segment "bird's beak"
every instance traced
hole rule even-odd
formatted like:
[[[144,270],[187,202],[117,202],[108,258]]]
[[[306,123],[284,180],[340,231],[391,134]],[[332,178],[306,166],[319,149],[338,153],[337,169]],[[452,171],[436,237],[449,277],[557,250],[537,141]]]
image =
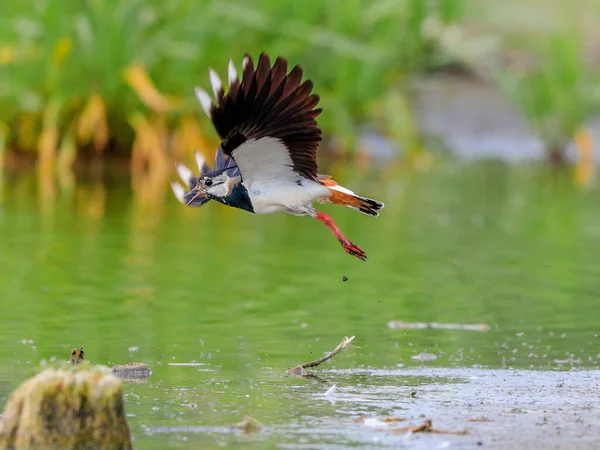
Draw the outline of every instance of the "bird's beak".
[[[183,198],[183,203],[189,206],[199,206],[205,202],[201,201],[207,197],[204,191],[200,189],[198,185],[197,185],[186,193]]]
[[[205,193],[201,190],[197,188],[196,187],[196,191],[197,191],[192,198],[188,201],[188,205],[192,204],[195,200],[206,197],[205,196]],[[188,196],[193,193],[193,191],[188,194]]]

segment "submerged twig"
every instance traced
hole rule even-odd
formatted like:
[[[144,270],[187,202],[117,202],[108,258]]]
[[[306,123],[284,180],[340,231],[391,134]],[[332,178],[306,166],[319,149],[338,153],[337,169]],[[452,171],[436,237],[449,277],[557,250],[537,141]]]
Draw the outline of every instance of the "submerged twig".
[[[491,422],[491,420],[489,418],[485,416],[480,416],[482,417],[473,418],[469,418],[468,421],[471,422]]]
[[[405,427],[389,429],[377,429],[376,431],[388,432],[403,433],[412,433],[425,432],[443,434],[447,434],[464,435],[469,433],[469,430],[467,429],[456,431],[446,430],[433,428],[431,420],[427,419],[424,423],[416,426],[410,427]]]
[[[304,369],[309,368],[315,367],[332,358],[339,353],[348,347],[350,343],[354,340],[355,336],[350,337],[345,337],[341,342],[334,350],[320,358],[316,360],[310,362],[304,363],[294,367],[288,369],[288,373],[291,375],[304,375]]]
[[[407,420],[406,418],[396,417],[384,417],[380,418],[374,417],[367,415],[361,415],[351,420],[352,422],[359,423],[363,423],[368,419],[372,419],[380,422],[389,423],[405,421]]]
[[[300,378],[310,380],[314,382],[315,384],[319,384],[326,383],[327,381],[319,376],[313,373],[305,372],[303,368],[295,367],[293,368],[288,369],[290,375],[298,376]],[[293,371],[298,370],[303,372],[301,373],[296,373]]]
[[[406,420],[405,418],[395,417],[385,417],[381,419],[380,420],[387,423],[404,421]]]

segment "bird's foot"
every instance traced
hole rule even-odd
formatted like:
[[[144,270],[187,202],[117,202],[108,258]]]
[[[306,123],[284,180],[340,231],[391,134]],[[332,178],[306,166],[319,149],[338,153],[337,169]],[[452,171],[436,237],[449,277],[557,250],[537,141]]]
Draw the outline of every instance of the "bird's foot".
[[[321,212],[317,212],[314,217],[324,223],[334,234],[346,252],[366,262],[367,256],[365,252],[358,246],[353,243],[344,236],[330,216],[326,214]]]
[[[364,250],[349,240],[345,239],[346,240],[340,240],[340,242],[345,251],[351,255],[357,257],[363,261],[367,261],[367,256]]]

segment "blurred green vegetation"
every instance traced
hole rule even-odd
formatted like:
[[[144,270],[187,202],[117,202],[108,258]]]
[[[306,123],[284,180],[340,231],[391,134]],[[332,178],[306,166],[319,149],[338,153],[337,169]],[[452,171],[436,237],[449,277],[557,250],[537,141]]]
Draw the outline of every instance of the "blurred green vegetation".
[[[524,114],[531,126],[542,139],[551,161],[560,164],[564,162],[568,145],[574,141],[583,162],[591,157],[591,140],[585,128],[589,119],[600,112],[600,72],[592,68],[586,63],[583,44],[580,30],[573,27],[549,36],[544,41],[533,41],[532,58],[527,65],[518,70],[501,67],[497,68],[496,75],[499,86]],[[590,174],[581,172],[578,177],[585,178]]]
[[[240,64],[244,52],[256,56],[262,51],[287,57],[291,64],[300,64],[313,82],[325,108],[319,124],[342,153],[354,149],[360,124],[373,125],[408,152],[423,150],[421,131],[415,112],[413,81],[431,71],[458,66],[487,71],[526,116],[549,147],[565,146],[584,126],[596,109],[598,78],[591,70],[597,63],[587,61],[590,24],[582,30],[583,39],[564,29],[560,22],[600,10],[594,2],[575,0],[566,19],[559,15],[565,9],[556,0],[496,3],[486,0],[349,0],[342,2],[275,0],[175,0],[168,2],[153,0],[23,0],[4,0],[0,6],[0,162],[7,148],[37,155],[40,164],[68,170],[80,152],[99,154],[108,152],[130,156],[134,172],[151,166],[166,171],[172,159],[187,159],[195,147],[211,153],[216,139],[210,123],[201,116],[191,88],[208,84],[207,68],[211,66],[224,76],[229,58]],[[521,64],[497,64],[516,50],[537,61],[524,70]]]
[[[255,55],[262,51],[287,57],[291,64],[301,64],[315,85],[327,112],[320,122],[327,133],[353,139],[356,123],[372,117],[391,86],[401,86],[409,76],[443,63],[434,39],[426,38],[421,31],[424,22],[434,16],[442,23],[454,23],[461,17],[464,0],[425,2],[418,0],[396,0],[328,2],[305,2],[270,0],[246,2],[230,0],[208,1],[177,0],[169,2],[150,0],[109,1],[77,0],[8,1],[2,5],[0,62],[3,66],[0,87],[3,108],[0,117],[12,132],[9,137],[10,145],[24,151],[36,150],[50,161],[60,152],[89,146],[99,151],[112,148],[127,152],[134,147],[136,137],[147,147],[152,140],[162,141],[175,135],[174,153],[193,143],[200,145],[204,136],[213,136],[205,120],[197,130],[188,118],[199,110],[191,91],[194,85],[208,83],[207,68],[211,65],[224,74],[229,57],[240,64],[245,51]]]

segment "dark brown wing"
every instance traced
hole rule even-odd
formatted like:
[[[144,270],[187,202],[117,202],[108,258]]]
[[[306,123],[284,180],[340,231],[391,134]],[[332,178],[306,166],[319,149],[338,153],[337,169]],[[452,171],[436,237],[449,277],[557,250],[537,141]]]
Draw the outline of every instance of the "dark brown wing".
[[[316,151],[321,140],[321,130],[317,127],[316,117],[321,113],[321,109],[315,109],[320,97],[311,93],[314,84],[309,80],[302,82],[303,70],[297,65],[287,74],[287,62],[284,58],[278,57],[272,67],[268,55],[261,53],[256,69],[250,56],[246,55],[243,64],[243,75],[240,82],[232,62],[229,67],[229,91],[225,94],[221,82],[215,72],[211,70],[211,81],[216,100],[213,104],[207,93],[197,88],[196,93],[205,110],[211,119],[222,141],[221,146],[223,153],[234,158],[240,167],[241,174],[244,179],[244,168],[240,166],[241,159],[247,160],[252,158],[252,154],[246,152],[256,152],[259,146],[241,146],[247,141],[268,138],[279,140],[283,145],[278,147],[271,146],[272,151],[284,151],[288,153],[293,171],[309,179],[317,179]],[[282,161],[283,155],[275,155],[274,160]],[[257,154],[258,159],[262,160],[265,154]]]

